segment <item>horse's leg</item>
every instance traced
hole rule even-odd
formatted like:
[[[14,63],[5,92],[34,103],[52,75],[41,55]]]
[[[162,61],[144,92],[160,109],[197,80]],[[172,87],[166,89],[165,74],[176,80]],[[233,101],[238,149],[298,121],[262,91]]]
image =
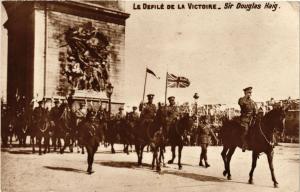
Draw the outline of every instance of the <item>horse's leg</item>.
[[[177,146],[173,145],[171,146],[172,158],[172,159],[168,161],[168,164],[173,164],[175,157],[175,147]]]
[[[178,166],[180,171],[182,168],[181,161],[181,157],[183,146],[184,145],[179,145],[178,148]]]
[[[41,149],[42,147],[42,137],[38,137],[37,140],[38,145],[39,149],[39,155],[42,155]]]
[[[158,157],[159,147],[155,147],[155,149],[154,149],[156,153],[156,159],[155,157],[156,161],[156,169],[159,173],[161,171],[160,162]]]
[[[54,134],[52,138],[52,144],[54,148],[53,151],[55,152],[56,151],[57,143],[57,136]]]
[[[31,139],[32,147],[32,153],[35,153],[35,145],[34,136],[31,136],[30,139]]]
[[[142,166],[143,153],[145,145],[143,145],[141,146],[140,157],[140,162]]]
[[[142,164],[140,162],[140,145],[136,144],[135,143],[135,147],[138,159],[138,165]]]
[[[272,150],[268,152],[267,153],[268,162],[271,173],[273,184],[274,182],[274,187],[276,188],[278,187],[278,183],[275,177],[274,169],[273,165],[273,161],[274,151]]]
[[[154,149],[153,153],[152,164],[152,169],[154,169],[155,163],[155,161],[157,157],[157,153],[155,149]]]
[[[249,182],[248,180],[249,184],[253,184],[253,173],[256,167],[257,160],[258,156],[258,152],[257,154],[254,150],[252,153],[252,165],[251,170],[249,174]]]
[[[228,171],[227,170],[227,153],[229,149],[228,147],[223,146],[223,150],[222,150],[221,154],[224,164],[225,171],[224,169],[223,174],[225,176],[226,176]]]
[[[166,158],[164,158],[165,146],[162,146],[160,150],[162,162],[163,162],[163,167],[166,167],[164,159]]]
[[[69,142],[69,137],[66,135],[64,138],[64,144],[60,151],[61,154],[65,153],[64,152],[64,151],[69,144],[70,140]]]
[[[236,147],[232,147],[234,148],[230,148],[226,158],[227,160],[227,169],[226,169],[228,174],[227,179],[230,180],[231,180],[230,165],[231,158],[233,154],[235,151]]]
[[[111,142],[111,152],[114,154],[115,153],[114,144],[115,143]]]

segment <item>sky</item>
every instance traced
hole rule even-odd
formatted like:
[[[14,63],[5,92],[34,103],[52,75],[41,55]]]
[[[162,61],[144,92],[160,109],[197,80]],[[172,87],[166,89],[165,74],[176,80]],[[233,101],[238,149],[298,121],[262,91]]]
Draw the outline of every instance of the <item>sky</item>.
[[[280,8],[275,11],[261,9],[248,11],[235,9],[227,10],[133,10],[133,2],[128,1],[124,3],[125,11],[131,15],[126,22],[125,42],[126,88],[124,99],[127,105],[137,105],[142,99],[146,66],[162,78],[159,80],[148,74],[146,90],[146,94],[151,93],[155,94],[155,102],[164,101],[166,72],[186,77],[192,82],[188,88],[168,88],[167,96],[175,96],[178,102],[192,102],[194,93],[199,93],[199,104],[225,104],[232,105],[236,104],[239,97],[243,96],[242,88],[253,86],[253,100],[258,101],[266,101],[272,97],[276,99],[284,99],[288,97],[299,98],[299,9],[297,3],[278,2]],[[2,26],[7,17],[1,4],[1,79],[1,95],[5,94],[6,84],[6,53],[7,40],[6,31]],[[218,7],[223,7],[226,2],[217,2]],[[134,3],[142,4],[141,0]],[[176,5],[180,2],[172,2]],[[157,1],[151,4],[158,4]]]
[[[155,93],[157,101],[164,101],[165,80],[166,72],[184,76],[190,79],[191,85],[187,88],[168,88],[168,96],[174,95],[179,102],[192,101],[195,91],[200,95],[199,102],[204,103],[236,104],[239,97],[243,96],[243,88],[253,85],[253,99],[257,101],[265,101],[273,97],[277,99],[283,99],[289,96],[299,98],[299,13],[297,5],[279,1],[280,7],[277,11],[265,10],[205,10],[133,10],[133,2],[126,2],[126,12],[131,14],[126,23],[126,55],[127,93],[126,98],[133,103],[141,101],[142,97],[146,66],[152,70],[160,76],[160,81],[148,75],[146,93]],[[223,6],[225,2],[219,2],[217,6]]]

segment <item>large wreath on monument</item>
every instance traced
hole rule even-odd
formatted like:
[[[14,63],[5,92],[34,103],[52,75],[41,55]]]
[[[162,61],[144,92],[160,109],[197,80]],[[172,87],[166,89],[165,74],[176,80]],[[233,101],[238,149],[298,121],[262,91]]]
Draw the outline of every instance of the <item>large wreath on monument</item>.
[[[76,90],[85,90],[104,91],[106,86],[109,82],[109,64],[108,60],[109,52],[109,41],[107,37],[97,29],[93,27],[91,21],[81,26],[69,28],[65,33],[65,40],[67,44],[67,57],[66,62],[64,66],[63,72],[72,88]]]

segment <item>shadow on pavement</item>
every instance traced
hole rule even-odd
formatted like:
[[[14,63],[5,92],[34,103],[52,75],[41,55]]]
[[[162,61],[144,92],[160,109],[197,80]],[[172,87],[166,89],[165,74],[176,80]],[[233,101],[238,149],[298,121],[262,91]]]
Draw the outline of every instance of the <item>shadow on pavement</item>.
[[[64,167],[55,167],[49,166],[45,166],[43,167],[49,169],[53,170],[64,171],[71,172],[82,173],[86,173],[86,171],[81,170],[72,168]]]
[[[108,151],[102,151],[100,150],[99,152],[99,150],[95,153],[106,154],[113,154],[110,150]],[[121,150],[115,150],[115,153],[125,153]]]
[[[186,172],[172,171],[165,170],[160,173],[162,174],[167,174],[174,175],[186,178],[193,179],[197,181],[202,181],[219,182],[225,182],[225,180],[220,178],[211,176],[195,174],[196,173],[188,173]]]
[[[119,168],[132,168],[130,169],[140,168],[137,164],[137,162],[132,162],[124,161],[126,162],[112,161],[95,161],[96,164],[100,164],[100,165],[112,167]],[[152,165],[143,163],[142,166],[142,167],[146,167],[150,168],[151,166]]]
[[[29,150],[21,149],[16,150],[16,148],[12,149],[13,148],[8,149],[10,148],[1,148],[1,152],[7,152],[11,154],[32,154],[32,150],[30,148]]]

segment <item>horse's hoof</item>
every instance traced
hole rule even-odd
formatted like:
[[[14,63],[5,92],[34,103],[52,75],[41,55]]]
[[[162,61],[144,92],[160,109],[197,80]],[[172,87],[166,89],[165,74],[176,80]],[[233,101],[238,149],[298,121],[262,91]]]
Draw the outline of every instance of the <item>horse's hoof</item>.
[[[253,180],[249,180],[248,183],[250,184],[254,184]]]
[[[274,183],[274,188],[279,188],[278,183]]]
[[[39,153],[39,155],[42,155],[42,153]]]
[[[158,165],[158,167],[156,167],[156,171],[159,172],[161,171],[161,169]]]
[[[167,164],[163,163],[163,167],[166,167],[166,165]]]
[[[179,170],[182,170],[182,166],[180,164],[179,166]]]
[[[232,180],[231,176],[228,175],[227,178],[228,180]]]
[[[225,169],[223,172],[223,176],[226,176],[227,175],[227,171]]]
[[[173,164],[173,162],[174,161],[170,160],[169,159],[168,164]]]

